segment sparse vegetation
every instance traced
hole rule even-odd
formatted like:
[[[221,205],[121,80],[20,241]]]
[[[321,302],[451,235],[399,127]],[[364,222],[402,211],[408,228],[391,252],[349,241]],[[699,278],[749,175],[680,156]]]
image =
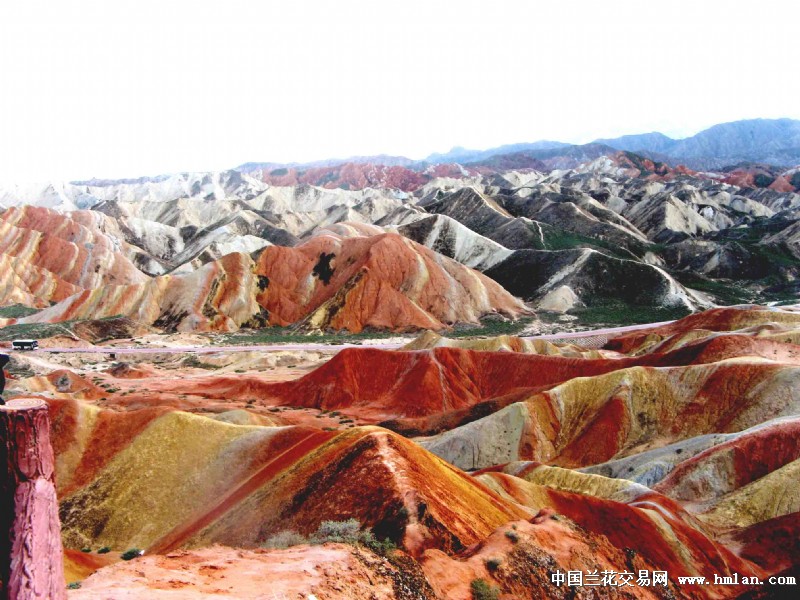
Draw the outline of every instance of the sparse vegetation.
[[[97,551],[98,554],[102,554],[109,553],[111,549],[107,546],[106,546],[99,548]]]
[[[263,329],[243,330],[235,333],[218,335],[213,342],[219,345],[264,345],[280,343],[315,343],[335,345],[344,343],[356,345],[363,340],[388,338],[397,336],[398,332],[368,329],[357,333],[349,332],[345,330],[332,332],[303,332],[294,327],[268,327]],[[494,315],[490,315],[482,319],[480,325],[458,324],[451,329],[439,332],[449,337],[485,337],[501,335],[513,335],[518,333],[535,320],[535,317],[525,317],[515,321]],[[416,336],[419,331],[410,331],[409,336]],[[286,368],[296,368],[297,364],[289,364]]]
[[[75,338],[80,337],[73,331],[73,326],[82,322],[87,322],[87,320],[71,320],[55,323],[34,323],[9,325],[0,329],[0,341],[9,341],[20,338],[28,338],[40,340],[56,336],[64,335]],[[95,321],[108,321],[120,318],[120,314],[115,316],[98,319]],[[106,340],[93,340],[97,342]],[[15,310],[23,310],[19,308]]]
[[[754,176],[753,182],[756,187],[761,188],[766,188],[770,186],[775,180],[775,178],[768,175],[761,173],[759,173]]]
[[[473,600],[497,600],[499,597],[499,590],[496,586],[491,586],[487,581],[481,578],[477,578],[471,582],[470,587]]]
[[[674,320],[687,316],[691,311],[683,307],[657,307],[632,305],[614,301],[598,302],[591,306],[570,311],[569,314],[576,316],[580,324],[590,324],[594,326],[604,325],[626,325]]]
[[[614,257],[626,259],[630,259],[634,256],[618,244],[609,241],[583,235],[549,226],[542,226],[545,243],[541,249],[550,250],[565,250],[577,248],[591,248],[597,250]],[[634,249],[641,254],[646,248],[643,243],[641,247]]]
[[[9,363],[7,364],[6,369],[12,376],[18,379],[22,379],[35,376],[36,374],[31,368],[24,364],[23,364],[12,355]]]
[[[191,368],[198,368],[206,370],[212,370],[219,369],[221,366],[210,363],[202,361],[194,354],[190,354],[184,358],[182,362],[183,366]]]
[[[39,309],[35,309],[21,304],[8,305],[0,308],[0,318],[21,318],[32,315],[39,311]]]
[[[503,319],[494,316],[490,316],[483,319],[479,326],[459,325],[453,328],[453,330],[441,333],[450,338],[475,337],[492,337],[502,335],[516,335],[535,320],[534,318],[522,318],[515,321]]]
[[[498,569],[502,563],[502,560],[498,558],[493,558],[486,560],[486,568],[491,572],[492,572]]]
[[[284,530],[266,539],[260,546],[264,548],[277,549],[284,549],[293,546],[311,543],[308,539],[295,531],[289,530]]]
[[[389,556],[397,549],[397,545],[388,537],[382,540],[378,540],[371,532],[364,532],[360,541],[364,545],[377,554],[384,556]]]
[[[398,548],[390,538],[378,540],[372,531],[366,530],[361,530],[361,525],[357,519],[349,519],[345,521],[323,521],[319,526],[316,532],[309,537],[304,536],[296,531],[285,530],[267,538],[260,547],[281,549],[304,544],[321,544],[330,542],[362,545],[381,555],[388,555]]]
[[[358,540],[361,526],[357,519],[352,518],[345,521],[323,521],[320,525],[317,531],[311,538],[320,543],[327,542],[340,542],[351,543]]]
[[[505,536],[513,543],[517,543],[519,540],[519,535],[514,531],[510,530],[505,532]]]
[[[275,326],[260,329],[244,330],[235,333],[219,335],[218,343],[228,345],[262,345],[280,343],[311,343],[334,344],[351,343],[355,340],[362,339],[378,339],[391,337],[397,335],[395,332],[366,330],[358,333],[352,333],[347,331],[327,332],[303,332],[294,327],[279,327]]]
[[[82,585],[80,581],[76,581],[74,582],[70,582],[66,587],[71,590],[80,589]]]
[[[123,560],[128,561],[143,555],[144,551],[137,548],[133,548],[126,551],[119,557]]]
[[[40,340],[60,335],[74,336],[73,332],[70,328],[71,322],[65,322],[61,323],[37,323],[8,325],[0,329],[0,341],[9,341],[20,338],[27,338]]]
[[[696,290],[703,292],[712,296],[720,303],[730,305],[749,302],[752,298],[752,294],[749,293],[736,284],[719,280],[713,280],[691,272],[675,273],[676,279],[683,285]]]

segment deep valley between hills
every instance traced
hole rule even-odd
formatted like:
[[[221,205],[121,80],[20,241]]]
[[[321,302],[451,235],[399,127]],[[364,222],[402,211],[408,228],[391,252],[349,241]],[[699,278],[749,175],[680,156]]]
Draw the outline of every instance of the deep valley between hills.
[[[800,195],[782,185],[754,186],[752,177],[692,171],[621,150],[562,168],[507,155],[473,166],[437,165],[408,185],[333,186],[273,179],[299,176],[297,168],[264,167],[126,181],[90,181],[3,192],[0,220],[0,342],[11,355],[4,399],[38,398],[48,403],[68,598],[73,600],[259,598],[323,599],[782,598],[790,586],[714,583],[714,577],[795,578],[800,574],[800,336]],[[631,584],[577,587],[558,582],[555,573],[594,571],[636,575]],[[635,583],[644,572],[668,572],[665,584]],[[39,350],[11,351],[12,340],[36,338]],[[707,577],[708,585],[685,583],[686,576]],[[644,328],[593,332],[638,323]]]

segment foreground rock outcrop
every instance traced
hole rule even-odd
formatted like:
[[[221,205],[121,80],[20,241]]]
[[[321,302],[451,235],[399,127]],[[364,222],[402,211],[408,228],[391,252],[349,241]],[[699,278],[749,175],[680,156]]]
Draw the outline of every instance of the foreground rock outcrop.
[[[0,481],[0,496],[3,500],[0,512],[0,597],[23,600],[61,600],[66,598],[57,500],[54,482],[54,457],[49,437],[50,425],[47,405],[42,400],[23,398],[0,404],[0,467],[2,474]]]
[[[245,550],[219,546],[171,553],[165,556],[146,556],[131,562],[116,563],[84,581],[80,589],[70,592],[70,600],[105,600],[110,597],[120,600],[131,600],[145,598],[156,600],[208,600],[224,598],[252,599],[261,598],[319,598],[342,600],[365,598],[384,600],[411,598],[422,600],[435,600],[435,596],[419,566],[408,558],[388,560],[365,549],[342,544],[327,544],[323,546],[299,546],[281,550]]]

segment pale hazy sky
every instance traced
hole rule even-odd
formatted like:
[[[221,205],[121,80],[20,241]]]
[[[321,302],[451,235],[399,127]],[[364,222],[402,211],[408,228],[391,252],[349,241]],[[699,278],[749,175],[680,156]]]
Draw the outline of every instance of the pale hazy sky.
[[[298,161],[383,153],[419,158],[458,145],[475,148],[543,139],[582,143],[601,137],[658,130],[680,138],[716,123],[752,117],[800,117],[800,44],[798,40],[800,1],[540,1],[330,0],[323,2],[153,1],[29,1],[0,3],[0,181],[139,176],[186,170],[218,170],[249,161]]]

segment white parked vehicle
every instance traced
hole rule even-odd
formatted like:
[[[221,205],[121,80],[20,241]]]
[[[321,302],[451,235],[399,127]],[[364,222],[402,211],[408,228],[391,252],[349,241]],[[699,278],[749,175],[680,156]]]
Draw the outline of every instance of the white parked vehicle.
[[[20,339],[12,341],[12,350],[34,350],[38,349],[38,341],[30,339]]]

